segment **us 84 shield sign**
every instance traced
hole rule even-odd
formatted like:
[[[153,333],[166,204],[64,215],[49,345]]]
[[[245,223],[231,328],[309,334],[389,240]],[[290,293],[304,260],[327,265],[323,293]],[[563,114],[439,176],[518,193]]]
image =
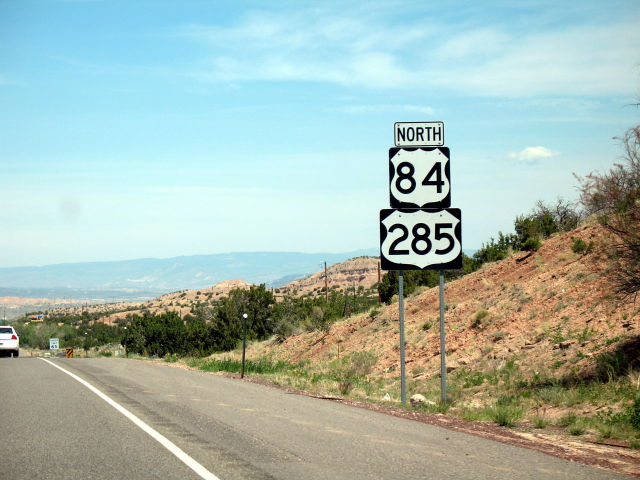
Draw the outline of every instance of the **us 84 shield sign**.
[[[381,267],[385,270],[462,269],[461,214],[460,209],[452,208],[439,210],[419,209],[384,209],[380,211]]]
[[[450,152],[448,147],[416,147],[412,148],[390,148],[389,155],[390,203],[392,208],[447,208],[451,206],[450,164]]]

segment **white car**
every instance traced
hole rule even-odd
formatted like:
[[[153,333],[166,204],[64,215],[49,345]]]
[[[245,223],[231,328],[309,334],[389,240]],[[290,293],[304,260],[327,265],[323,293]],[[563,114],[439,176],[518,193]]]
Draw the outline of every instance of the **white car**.
[[[0,354],[4,354],[6,352],[11,356],[15,357],[19,357],[19,338],[16,332],[13,327],[9,326],[0,326]]]

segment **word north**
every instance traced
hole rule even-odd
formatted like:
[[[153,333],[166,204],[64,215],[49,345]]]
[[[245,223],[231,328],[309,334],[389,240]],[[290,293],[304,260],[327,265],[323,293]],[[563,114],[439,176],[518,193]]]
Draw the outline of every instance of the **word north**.
[[[422,122],[418,123],[402,122],[398,122],[394,124],[394,142],[397,147],[418,146],[440,146],[444,145],[444,126],[443,122]]]

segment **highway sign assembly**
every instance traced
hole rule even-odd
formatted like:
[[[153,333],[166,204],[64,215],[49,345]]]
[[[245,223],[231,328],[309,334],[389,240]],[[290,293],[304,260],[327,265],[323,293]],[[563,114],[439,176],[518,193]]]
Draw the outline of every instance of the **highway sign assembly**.
[[[439,269],[441,386],[441,402],[447,403],[446,388],[444,270],[463,268],[461,210],[451,207],[450,149],[444,146],[444,122],[395,122],[394,127],[394,148],[389,149],[389,195],[391,208],[380,210],[380,256],[382,269],[398,271],[401,402],[406,404],[406,383],[405,358],[403,270]]]
[[[52,350],[58,350],[59,348],[59,339],[57,338],[50,338],[49,341],[49,349]]]

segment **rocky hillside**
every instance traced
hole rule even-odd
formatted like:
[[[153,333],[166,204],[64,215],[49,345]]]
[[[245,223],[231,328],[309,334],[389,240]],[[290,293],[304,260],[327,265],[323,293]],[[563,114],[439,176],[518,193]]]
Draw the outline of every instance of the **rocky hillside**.
[[[123,319],[128,315],[139,314],[145,311],[152,313],[160,313],[170,311],[175,311],[182,317],[188,314],[194,305],[217,300],[236,288],[248,288],[252,285],[240,280],[222,281],[212,287],[195,290],[184,290],[167,294],[146,302],[123,302],[107,304],[89,305],[80,305],[63,309],[67,313],[79,315],[84,311],[92,313],[105,314],[98,321],[102,323],[111,324]],[[378,259],[374,257],[359,257],[329,266],[327,270],[328,284],[330,290],[334,289],[345,290],[362,287],[366,289],[371,288],[378,280]],[[325,284],[324,270],[304,278],[294,281],[278,289],[274,289],[277,298],[287,295],[323,295]]]
[[[129,315],[136,314],[140,315],[144,312],[155,314],[173,311],[183,317],[190,313],[192,307],[198,304],[213,301],[227,295],[232,290],[238,288],[249,288],[252,284],[239,280],[232,280],[219,283],[211,287],[195,290],[185,290],[166,294],[152,300],[144,302],[105,304],[82,307],[86,311],[94,313],[105,313],[97,322],[114,325],[118,320],[123,320]],[[76,315],[82,313],[81,308],[77,307],[66,311]]]
[[[370,288],[378,282],[378,263],[379,261],[377,257],[358,257],[343,262],[332,265],[327,268],[327,283],[329,290],[335,289],[346,290],[353,288],[363,287],[366,289]],[[313,294],[320,295],[324,292],[325,284],[325,272],[322,270],[305,278],[291,282],[278,290],[280,294],[299,295]]]
[[[612,297],[602,266],[598,261],[598,248],[586,255],[574,254],[571,247],[575,237],[597,244],[603,233],[597,225],[589,224],[570,233],[556,236],[544,242],[540,250],[532,253],[520,252],[503,261],[486,265],[476,272],[446,285],[446,322],[448,371],[465,367],[477,369],[514,359],[531,372],[576,373],[593,373],[602,354],[618,350],[638,361],[638,341],[640,333],[640,305],[630,300],[619,302]],[[333,326],[329,335],[317,342],[317,332],[292,336],[281,345],[271,344],[256,345],[256,355],[267,354],[292,361],[334,358],[337,351],[347,352],[365,350],[373,351],[378,359],[376,369],[394,376],[399,366],[398,339],[398,303],[368,313],[352,317]],[[439,315],[438,288],[431,288],[420,292],[406,300],[407,372],[415,379],[425,378],[439,374]]]

